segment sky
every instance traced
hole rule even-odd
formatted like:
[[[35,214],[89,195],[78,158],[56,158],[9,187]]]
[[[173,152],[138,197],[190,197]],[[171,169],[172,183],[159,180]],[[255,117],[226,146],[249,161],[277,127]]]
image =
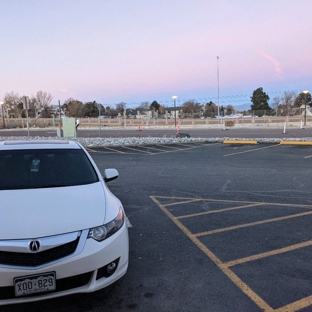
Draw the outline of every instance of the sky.
[[[177,96],[177,104],[181,105],[188,100],[195,100],[201,103],[212,102],[222,105],[241,105],[249,102],[253,91],[261,86],[271,100],[285,91],[295,91],[299,94],[303,90],[312,90],[312,46],[311,23],[312,0],[103,0],[0,0],[0,101],[8,91],[30,96],[41,90],[50,93],[53,97],[52,104],[62,103],[70,97],[84,102],[95,101],[109,107],[124,101],[127,108],[136,107],[146,101],[151,102],[155,100],[164,106],[172,106],[172,96]]]

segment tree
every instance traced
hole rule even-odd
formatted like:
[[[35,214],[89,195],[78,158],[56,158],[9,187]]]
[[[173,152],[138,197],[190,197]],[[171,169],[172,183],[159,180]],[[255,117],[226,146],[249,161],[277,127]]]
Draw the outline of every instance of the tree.
[[[235,109],[234,106],[229,104],[230,105],[227,105],[226,109],[226,113],[227,115],[231,115],[235,113]]]
[[[113,109],[109,106],[107,106],[105,112],[105,116],[114,117],[116,117],[118,114],[116,109]]]
[[[3,101],[4,101],[3,108],[5,112],[6,110],[8,118],[10,116],[17,118],[18,118],[22,117],[23,113],[22,97],[16,92],[12,91],[10,92],[5,94]]]
[[[159,109],[161,105],[159,104],[158,103],[158,102],[154,100],[151,104],[150,107],[150,109],[156,112],[159,112]]]
[[[306,93],[302,92],[296,97],[296,98],[294,102],[294,106],[299,107],[304,104],[305,104],[305,101],[307,101],[307,105],[308,105],[312,106],[310,105],[311,103],[311,93],[304,94]]]
[[[99,112],[98,103],[97,105],[96,101],[92,101],[94,102],[89,102],[85,103],[85,117],[97,117],[99,116]]]
[[[42,113],[44,110],[44,114],[45,116],[49,115],[49,111],[50,113],[50,118],[51,116],[51,111],[50,107],[49,107],[53,98],[51,94],[47,92],[41,90],[37,92],[35,96],[33,95],[30,100],[30,101],[33,106],[35,110],[35,115],[37,116],[40,114],[42,118]],[[44,118],[48,118],[48,117],[44,117]]]
[[[284,91],[283,95],[279,97],[280,96],[273,98],[273,107],[276,111],[276,114],[278,110],[280,114],[282,116],[284,116],[293,115],[295,112],[294,106],[294,102],[297,96],[295,91]]]
[[[116,110],[118,114],[123,115],[124,111],[125,113],[126,108],[126,104],[125,102],[121,102],[117,104],[116,105]]]
[[[102,104],[98,103],[97,104],[99,111],[99,116],[100,116],[105,113],[105,108]]]
[[[189,100],[184,103],[183,102],[183,106],[185,111],[186,116],[193,117],[200,117],[200,113],[202,109],[202,105],[194,100]]]
[[[205,108],[203,116],[205,117],[209,117],[214,118],[218,111],[218,106],[211,101],[209,103],[205,104],[204,110]]]
[[[66,100],[62,106],[63,111],[65,111],[66,116],[71,117],[84,117],[85,115],[85,107],[82,102],[72,98],[70,98]]]
[[[158,109],[158,113],[161,115],[164,115],[166,112],[166,107],[162,105],[160,105]]]
[[[253,103],[251,106],[251,110],[256,111],[260,111],[256,113],[260,116],[262,116],[265,112],[266,111],[270,112],[272,110],[268,103],[269,99],[270,99],[268,95],[264,92],[262,87],[259,88],[253,91],[253,94],[251,98],[251,102]]]
[[[143,102],[135,109],[142,110],[148,110],[150,106],[150,103],[147,101]]]

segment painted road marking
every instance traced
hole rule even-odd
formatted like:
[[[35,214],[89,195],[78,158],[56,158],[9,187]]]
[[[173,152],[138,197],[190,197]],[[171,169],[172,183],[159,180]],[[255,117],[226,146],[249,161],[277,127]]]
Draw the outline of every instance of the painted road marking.
[[[278,221],[290,219],[303,216],[312,214],[312,211],[308,211],[310,212],[306,212],[292,215],[281,217],[269,219],[264,220],[250,223],[242,224],[240,225],[223,228],[222,228],[215,230],[208,231],[195,234],[193,234],[197,237],[199,237],[228,231],[233,230],[239,229],[262,224],[276,222]]]
[[[239,288],[254,302],[262,309],[269,312],[273,312],[274,310],[259,296],[245,283],[230,269],[213,253],[197,238],[180,222],[167,210],[165,206],[160,203],[154,196],[149,197],[154,201],[171,220],[185,233],[187,237],[191,239],[199,249],[200,249],[220,268],[225,275],[227,275],[230,280]]]
[[[149,196],[160,208],[184,233],[187,237],[193,241],[195,245],[205,253],[222,271],[233,283],[264,311],[276,311],[280,312],[297,311],[312,305],[312,295],[286,305],[275,310],[233,272],[230,268],[237,265],[276,255],[285,253],[307,247],[312,246],[312,240],[265,252],[226,262],[222,262],[216,255],[199,240],[200,237],[226,231],[234,230],[238,228],[284,220],[312,214],[312,205],[274,203],[260,202],[237,201],[195,198],[156,196]],[[180,219],[190,218],[208,214],[225,212],[237,209],[246,209],[258,206],[264,206],[267,205],[281,207],[306,208],[307,212],[293,214],[282,217],[268,219],[261,221],[253,222],[231,227],[222,228],[212,231],[208,231],[195,234],[191,232],[188,228],[181,223]],[[186,214],[182,216],[174,216],[168,208],[177,205],[186,205],[190,203],[202,202],[200,201],[204,201],[228,204],[231,203],[237,206],[225,209],[211,210],[206,212]],[[162,200],[169,202],[165,204],[161,203]]]
[[[301,243],[297,244],[296,244],[282,248],[270,251],[247,257],[231,261],[230,261],[223,263],[229,267],[233,266],[252,261],[271,256],[288,252],[298,249],[306,247],[312,245],[312,240]]]
[[[139,152],[152,155],[153,154],[155,154],[147,151],[137,149],[127,146],[123,146],[121,147],[127,149],[132,150],[138,152]]]
[[[238,152],[224,155],[224,157],[235,155],[240,154],[252,152],[263,149],[274,147],[279,146],[279,144],[275,144],[273,145],[262,147],[257,148],[245,151]]]

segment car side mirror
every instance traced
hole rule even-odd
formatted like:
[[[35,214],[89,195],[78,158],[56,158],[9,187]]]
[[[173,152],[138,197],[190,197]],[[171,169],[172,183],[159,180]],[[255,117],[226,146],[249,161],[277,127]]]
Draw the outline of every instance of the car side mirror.
[[[108,182],[113,180],[117,178],[118,178],[119,174],[117,170],[112,168],[108,168],[110,169],[105,169],[104,171],[104,175],[103,177],[105,182]]]

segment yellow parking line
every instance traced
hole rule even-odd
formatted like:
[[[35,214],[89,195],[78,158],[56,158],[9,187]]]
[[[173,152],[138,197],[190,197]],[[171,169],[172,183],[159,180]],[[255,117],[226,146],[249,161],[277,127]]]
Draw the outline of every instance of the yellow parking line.
[[[144,153],[152,155],[155,154],[150,152],[140,150],[138,149],[133,148],[126,146],[122,146],[123,148],[135,151]]]
[[[226,144],[257,144],[259,143],[255,140],[224,140],[223,143]]]
[[[147,149],[150,149],[161,152],[166,152],[168,151],[157,148],[148,146],[149,147],[145,146],[141,146],[139,147],[143,147]]]
[[[312,214],[312,211],[308,211],[310,212],[306,212],[292,215],[281,217],[263,220],[250,223],[233,226],[209,231],[201,232],[202,233],[193,234],[197,237],[199,237],[214,234],[228,231],[257,225],[274,222],[283,220],[290,219],[303,216]]]
[[[97,151],[87,147],[84,148],[89,152],[94,152],[95,153],[99,151]]]
[[[247,208],[258,206],[262,206],[265,204],[261,203],[257,203],[259,204],[253,204],[241,206],[234,207],[222,209],[217,210],[213,210],[199,213],[197,213],[176,217],[177,219],[181,219],[193,217],[199,216],[216,213],[221,213],[227,211],[242,209]],[[165,206],[167,206],[166,204]]]
[[[167,151],[156,153],[152,154],[154,155],[157,155],[165,153],[170,153],[182,151],[192,149],[200,148],[204,146],[209,146],[207,145],[199,145],[201,146],[196,146],[181,148],[171,147],[169,147],[174,149],[176,150]],[[219,144],[221,143],[211,143],[213,144],[208,144],[210,145]],[[188,144],[183,145],[179,144],[182,146],[186,146]],[[157,146],[159,146],[158,144]]]
[[[243,258],[230,261],[223,263],[229,267],[248,262],[254,261],[263,258],[292,251],[298,249],[306,247],[312,245],[312,240],[296,244],[282,248],[258,254]]]
[[[240,152],[228,154],[224,155],[224,157],[235,155],[240,154],[251,152],[252,152],[263,149],[274,147],[279,146],[279,144],[275,144],[273,145],[262,147],[257,148],[250,150]]]
[[[312,296],[309,296],[295,302],[289,304],[283,307],[279,308],[273,311],[280,312],[298,311],[304,308],[309,307],[311,304],[312,306]]]
[[[166,145],[165,144],[166,148],[178,150],[183,150],[183,149],[172,146]],[[164,146],[164,144],[156,144],[156,146]]]
[[[103,147],[103,148],[114,152],[117,153],[125,154],[126,153],[121,151],[108,147]]]
[[[244,201],[232,200],[208,199],[210,198],[195,198],[198,199],[203,201],[214,202],[226,203],[245,204],[259,204],[277,206],[281,206],[300,207],[305,208],[312,209],[312,205],[310,204],[293,204],[281,203],[261,202]],[[157,198],[166,199],[185,200],[183,201],[189,200],[193,200],[194,198],[178,197],[171,196],[173,197],[167,196],[154,196]],[[181,202],[176,202],[176,204],[179,204]]]
[[[165,213],[184,233],[188,238],[190,238],[197,247],[204,252],[205,255],[210,258],[229,279],[256,304],[264,311],[269,312],[273,312],[274,310],[258,295],[245,283],[230,269],[224,265],[222,261],[212,252],[194,235],[179,221],[170,213],[166,207],[159,202],[154,196],[149,196],[161,209]]]

